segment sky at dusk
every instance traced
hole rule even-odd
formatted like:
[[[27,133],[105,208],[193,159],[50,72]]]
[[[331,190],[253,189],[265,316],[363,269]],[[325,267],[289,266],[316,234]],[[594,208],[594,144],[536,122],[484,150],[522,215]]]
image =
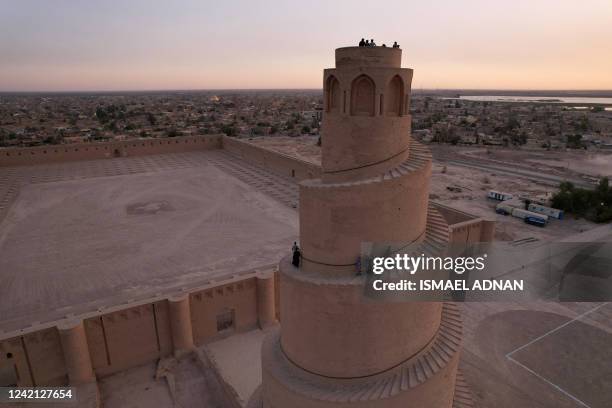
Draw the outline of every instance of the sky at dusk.
[[[403,50],[403,66],[415,69],[413,88],[530,89],[612,89],[612,0],[567,1],[563,0],[498,1],[494,0],[387,1],[311,0],[306,1],[256,0],[164,0],[88,1],[0,0],[0,91],[127,90],[283,88],[322,88],[322,69],[334,66],[334,48],[355,45],[363,37],[374,38],[378,44],[398,42]]]

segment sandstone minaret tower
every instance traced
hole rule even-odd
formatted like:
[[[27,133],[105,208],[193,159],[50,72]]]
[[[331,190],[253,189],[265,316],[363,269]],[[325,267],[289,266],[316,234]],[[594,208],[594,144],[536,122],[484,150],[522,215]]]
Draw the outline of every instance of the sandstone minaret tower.
[[[362,242],[397,242],[439,245],[448,240],[448,228],[444,220],[427,204],[432,161],[428,151],[410,138],[411,119],[409,112],[412,69],[401,68],[402,51],[398,48],[370,47],[348,47],[336,49],[336,68],[324,70],[324,114],[322,128],[322,178],[304,181],[300,184],[300,241],[303,255],[301,268],[292,267],[289,256],[279,264],[281,329],[268,335],[262,350],[263,380],[261,394],[264,408],[356,407],[449,408],[453,406],[460,347],[461,325],[457,311],[451,304],[371,301],[363,297],[365,278],[355,273]]]

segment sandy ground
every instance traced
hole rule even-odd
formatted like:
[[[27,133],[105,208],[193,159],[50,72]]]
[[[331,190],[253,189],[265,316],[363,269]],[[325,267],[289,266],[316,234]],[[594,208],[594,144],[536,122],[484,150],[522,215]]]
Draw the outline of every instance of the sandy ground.
[[[546,157],[538,158],[528,158],[526,162],[538,164],[541,164],[552,167],[560,168],[579,173],[587,174],[596,177],[612,177],[612,155],[602,154],[585,153],[576,158],[569,157],[565,159],[563,157],[557,158],[550,158]]]
[[[496,161],[507,164],[529,166],[542,171],[551,171],[557,174],[578,175],[584,175],[596,177],[612,177],[612,152],[599,152],[580,150],[539,151],[521,150],[517,149],[457,147],[436,147],[448,151],[452,149],[456,153],[470,157]]]
[[[592,303],[549,303],[543,302],[535,304],[487,303],[466,303],[461,305],[465,332],[461,366],[475,398],[477,408],[505,408],[528,407],[557,408],[608,408],[612,399],[612,393],[610,373],[610,345],[612,341],[612,305]]]
[[[237,393],[241,401],[241,405],[245,406],[252,394],[261,383],[262,379],[261,374],[261,349],[265,335],[265,332],[261,330],[254,330],[245,333],[237,334],[225,339],[214,342],[208,345],[209,354],[216,364],[219,369],[221,375],[227,383],[231,385]]]
[[[170,408],[174,406],[174,403],[165,379],[155,380],[156,363],[151,363],[146,365],[127,370],[105,378],[98,382],[103,406],[110,408],[146,408],[151,407]]]
[[[103,406],[107,408],[197,408],[203,407],[210,408],[225,408],[227,404],[223,393],[210,368],[204,368],[198,361],[194,354],[181,359],[173,365],[168,377],[161,376],[156,379],[157,363],[152,363],[121,372],[102,379],[98,382]]]
[[[0,317],[3,329],[10,328],[9,321],[47,321],[56,314],[60,317],[81,305],[118,304],[128,299],[136,299],[169,289],[203,282],[211,277],[231,274],[277,263],[281,255],[295,239],[299,227],[295,211],[206,161],[208,152],[198,152],[191,155],[202,160],[196,165],[160,171],[144,171],[140,173],[28,184],[21,188],[16,201],[0,226]],[[112,166],[112,161],[98,161],[98,165]]]
[[[597,225],[583,219],[577,220],[569,216],[562,220],[551,219],[548,225],[543,228],[527,225],[520,219],[495,213],[495,207],[499,202],[487,198],[487,191],[492,190],[508,192],[516,196],[522,195],[535,197],[543,196],[556,190],[552,187],[539,185],[520,178],[504,176],[503,174],[456,166],[433,163],[430,190],[430,198],[443,204],[483,217],[496,220],[496,240],[503,241],[511,241],[531,237],[545,241],[555,240],[593,228]],[[450,191],[448,187],[461,189],[460,192]]]

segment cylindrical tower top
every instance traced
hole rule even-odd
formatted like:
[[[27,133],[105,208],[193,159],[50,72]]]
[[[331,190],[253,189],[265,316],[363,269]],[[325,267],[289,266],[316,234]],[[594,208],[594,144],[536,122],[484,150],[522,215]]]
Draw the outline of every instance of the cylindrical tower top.
[[[402,50],[398,48],[374,46],[367,47],[343,47],[335,50],[336,67],[324,71],[323,79],[324,99],[324,112],[321,129],[322,137],[322,154],[323,182],[349,181],[383,174],[406,159],[409,151],[411,119],[409,113],[409,97],[413,70],[401,67]]]
[[[335,50],[336,68],[355,67],[374,67],[397,68],[401,68],[401,60],[402,52],[400,48],[385,47],[378,46],[374,47],[343,47]]]

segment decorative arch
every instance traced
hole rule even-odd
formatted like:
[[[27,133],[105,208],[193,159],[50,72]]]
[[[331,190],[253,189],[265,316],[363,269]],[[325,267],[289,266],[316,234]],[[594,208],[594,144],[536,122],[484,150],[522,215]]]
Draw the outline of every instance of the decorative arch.
[[[335,76],[331,75],[327,80],[325,90],[327,106],[327,112],[333,112],[335,113],[340,112],[341,106],[341,97],[340,84]]]
[[[399,75],[395,75],[388,83],[386,87],[385,96],[385,114],[388,116],[401,116],[404,111],[403,106],[404,87],[404,83],[402,79]]]
[[[351,115],[360,116],[374,116],[375,112],[375,85],[373,80],[366,75],[360,75],[351,83]]]

